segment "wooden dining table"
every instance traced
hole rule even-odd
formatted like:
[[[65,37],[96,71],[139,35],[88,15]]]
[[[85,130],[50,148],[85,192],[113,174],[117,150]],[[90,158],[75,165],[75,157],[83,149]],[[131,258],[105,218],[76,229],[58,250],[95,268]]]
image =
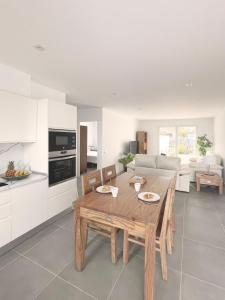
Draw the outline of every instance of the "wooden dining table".
[[[147,204],[139,200],[133,184],[129,184],[129,179],[133,176],[132,173],[123,173],[123,174],[113,179],[109,184],[119,188],[118,196],[114,199],[111,194],[103,194],[93,191],[81,197],[76,201],[75,208],[75,267],[78,272],[82,271],[85,265],[85,242],[87,234],[87,220],[97,222],[105,225],[109,225],[126,231],[130,234],[145,239],[145,245],[144,278],[144,300],[153,300],[154,277],[155,267],[155,248],[156,230],[158,225],[161,209],[166,196],[171,179],[167,177],[157,176],[146,176],[146,183],[141,186],[141,192],[153,192],[160,195],[160,199],[158,202]]]

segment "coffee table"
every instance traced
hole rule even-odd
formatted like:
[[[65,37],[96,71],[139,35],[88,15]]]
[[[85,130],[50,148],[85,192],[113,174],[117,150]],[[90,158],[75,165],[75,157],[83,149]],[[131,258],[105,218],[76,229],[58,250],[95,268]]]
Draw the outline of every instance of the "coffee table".
[[[197,190],[199,193],[201,186],[202,185],[215,186],[219,188],[219,194],[223,194],[223,178],[218,175],[218,174],[210,172],[197,172],[196,175],[196,180]]]

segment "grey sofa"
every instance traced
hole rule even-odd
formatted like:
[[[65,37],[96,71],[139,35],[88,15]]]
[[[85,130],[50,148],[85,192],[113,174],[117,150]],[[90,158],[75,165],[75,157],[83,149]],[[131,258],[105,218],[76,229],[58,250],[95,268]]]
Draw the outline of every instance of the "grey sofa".
[[[138,154],[135,156],[135,160],[127,165],[127,171],[130,172],[140,175],[156,175],[161,176],[172,177],[178,174],[178,172],[180,169],[181,163],[180,158],[163,156],[158,155]]]

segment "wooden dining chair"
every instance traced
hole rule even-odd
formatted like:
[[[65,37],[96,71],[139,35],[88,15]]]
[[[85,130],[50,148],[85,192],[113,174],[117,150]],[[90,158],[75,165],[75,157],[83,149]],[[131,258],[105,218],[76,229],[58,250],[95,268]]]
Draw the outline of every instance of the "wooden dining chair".
[[[156,251],[160,252],[161,264],[161,268],[163,280],[167,280],[167,259],[166,242],[167,232],[168,220],[168,216],[171,203],[172,199],[172,190],[173,189],[169,188],[167,193],[164,210],[163,216],[164,217],[160,219],[156,233],[155,248]],[[124,231],[123,255],[123,261],[126,265],[128,262],[128,254],[129,242],[132,242],[139,245],[144,246],[145,246],[145,241],[132,235],[131,234],[130,236],[128,231]]]
[[[116,170],[115,165],[110,165],[112,166],[108,166],[102,169],[103,184],[104,184],[112,179],[116,177]]]
[[[174,246],[174,236],[176,224],[175,223],[174,205],[175,195],[176,181],[176,177],[174,177],[171,182],[170,184],[171,192],[171,199],[168,216],[167,235],[167,250],[168,254],[172,255],[172,249]]]
[[[102,224],[97,222],[87,220],[86,225],[86,232],[84,244],[85,249],[87,245],[88,234],[88,230],[92,230],[98,234],[111,239],[111,257],[112,263],[116,263],[117,258],[116,249],[116,239],[117,229],[113,227],[105,225]],[[96,189],[97,187],[102,185],[101,176],[101,172],[102,171],[99,170],[92,172],[82,176],[82,183],[83,195],[85,195],[90,192]]]

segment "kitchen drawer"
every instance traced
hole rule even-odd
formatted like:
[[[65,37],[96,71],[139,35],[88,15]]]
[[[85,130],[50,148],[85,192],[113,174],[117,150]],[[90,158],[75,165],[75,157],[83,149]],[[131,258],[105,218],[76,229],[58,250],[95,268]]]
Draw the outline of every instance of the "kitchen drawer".
[[[74,194],[77,190],[77,179],[76,178],[60,183],[56,185],[49,188],[48,194],[48,198],[50,198],[58,196],[60,194],[64,193],[69,190],[73,190],[74,192]]]
[[[72,208],[72,204],[76,199],[76,194],[74,190],[69,190],[65,192],[54,197],[48,198],[48,218],[50,218],[69,208]]]
[[[0,194],[0,206],[3,205],[4,205],[10,202],[11,198],[11,194],[9,190],[5,190],[7,191],[1,191]]]
[[[11,204],[9,203],[10,204],[1,205],[0,208],[0,220],[4,218],[6,218],[10,216],[11,216]]]
[[[7,219],[0,220],[0,247],[4,246],[5,245],[11,241],[11,218],[5,218]]]

